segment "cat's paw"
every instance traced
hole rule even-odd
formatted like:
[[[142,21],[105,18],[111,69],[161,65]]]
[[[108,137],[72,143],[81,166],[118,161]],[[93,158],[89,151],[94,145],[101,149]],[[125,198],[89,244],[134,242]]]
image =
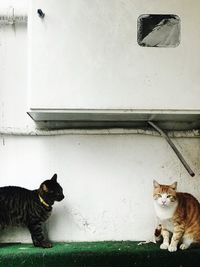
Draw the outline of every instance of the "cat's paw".
[[[160,249],[167,250],[169,246],[169,244],[165,243],[163,243],[160,245]]]
[[[47,241],[45,241],[38,243],[39,242],[36,243],[35,241],[34,246],[38,247],[47,248],[51,248],[53,246],[51,242]]]
[[[183,250],[188,249],[189,246],[183,243],[180,245],[180,249]]]
[[[177,251],[177,246],[171,245],[169,245],[168,250],[169,252],[173,252]]]
[[[53,246],[51,242],[47,241],[45,241],[41,243],[41,246],[44,248],[51,248]]]

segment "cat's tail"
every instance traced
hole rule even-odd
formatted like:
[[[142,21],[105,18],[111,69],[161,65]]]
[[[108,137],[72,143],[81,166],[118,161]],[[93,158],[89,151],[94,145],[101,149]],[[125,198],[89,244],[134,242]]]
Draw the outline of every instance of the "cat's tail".
[[[154,232],[155,240],[157,242],[161,241],[162,237],[162,226],[160,223],[156,228]]]
[[[139,242],[138,245],[142,245],[150,243],[156,243],[161,241],[162,239],[162,226],[160,223],[156,228],[154,232],[154,235],[152,239],[145,241]]]

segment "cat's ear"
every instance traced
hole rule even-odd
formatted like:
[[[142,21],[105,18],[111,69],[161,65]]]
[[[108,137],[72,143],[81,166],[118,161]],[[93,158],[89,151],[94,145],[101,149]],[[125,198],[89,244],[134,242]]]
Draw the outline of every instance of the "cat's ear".
[[[48,189],[46,185],[44,184],[42,184],[42,189],[44,192],[48,192]]]
[[[57,182],[57,174],[54,174],[52,178],[51,179],[52,181]]]
[[[175,182],[169,186],[174,190],[178,189],[177,188],[177,182]]]
[[[160,187],[160,184],[155,180],[153,180],[153,184],[154,188],[156,188]]]

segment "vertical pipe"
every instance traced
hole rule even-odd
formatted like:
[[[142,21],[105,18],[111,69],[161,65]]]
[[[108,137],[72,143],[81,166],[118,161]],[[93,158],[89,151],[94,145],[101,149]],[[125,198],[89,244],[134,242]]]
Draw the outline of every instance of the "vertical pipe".
[[[27,23],[27,14],[25,10],[15,9],[12,7],[10,7],[6,9],[0,9],[0,25],[11,25],[17,23]]]

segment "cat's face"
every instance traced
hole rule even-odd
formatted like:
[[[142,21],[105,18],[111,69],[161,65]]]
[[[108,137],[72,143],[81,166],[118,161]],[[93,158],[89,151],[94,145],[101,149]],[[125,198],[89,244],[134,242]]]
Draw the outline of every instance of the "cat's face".
[[[45,201],[46,199],[48,203],[52,205],[54,202],[55,201],[60,201],[64,199],[63,189],[57,181],[57,174],[53,174],[55,175],[49,180],[47,180],[42,183],[40,187],[40,193],[42,197],[45,197]]]
[[[176,182],[171,185],[162,185],[157,182],[154,179],[153,186],[154,184],[153,197],[155,202],[160,206],[164,208],[165,207],[169,207],[173,205],[176,201],[176,194],[177,182]]]

